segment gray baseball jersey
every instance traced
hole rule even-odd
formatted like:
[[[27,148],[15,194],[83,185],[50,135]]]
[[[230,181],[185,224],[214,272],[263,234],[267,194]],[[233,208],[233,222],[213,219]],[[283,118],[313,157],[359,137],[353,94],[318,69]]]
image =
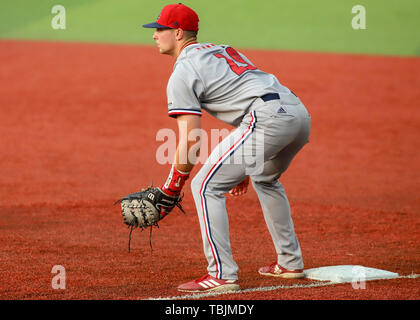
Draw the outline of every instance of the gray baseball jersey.
[[[200,170],[191,182],[191,187],[199,219],[204,250],[208,263],[208,274],[219,279],[237,279],[238,267],[233,259],[229,236],[229,226],[224,195],[246,177],[250,176],[261,205],[265,220],[277,253],[277,263],[287,270],[303,269],[301,250],[294,229],[288,200],[284,188],[278,180],[281,175],[288,167],[294,157],[308,141],[310,129],[310,117],[304,105],[289,89],[281,85],[275,76],[259,70],[244,56],[229,46],[208,44],[192,44],[183,49],[176,62],[167,87],[169,115],[174,117],[181,114],[190,114],[201,115],[203,109],[219,119],[237,128],[214,149]],[[263,159],[259,166],[254,166],[256,161],[252,154]],[[237,155],[245,161],[230,162]],[[200,285],[212,287],[211,283]],[[255,214],[249,211],[245,214]]]
[[[181,114],[194,114],[201,115],[203,109],[224,122],[237,127],[255,99],[265,94],[274,92],[286,94],[290,94],[290,90],[280,84],[276,77],[258,69],[243,55],[227,45],[216,45],[209,43],[204,44],[192,44],[183,49],[174,66],[174,70],[168,82],[167,91],[169,115],[174,116]]]

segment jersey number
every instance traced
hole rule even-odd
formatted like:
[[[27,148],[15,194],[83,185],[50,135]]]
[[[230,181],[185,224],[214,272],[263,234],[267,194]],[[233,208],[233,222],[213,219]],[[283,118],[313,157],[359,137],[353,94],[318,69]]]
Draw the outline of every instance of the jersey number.
[[[231,59],[219,53],[215,54],[214,55],[218,58],[222,58],[226,60],[226,61],[229,65],[232,71],[239,75],[248,70],[254,70],[258,69],[255,66],[251,65],[244,60],[239,54],[236,50],[231,47],[227,47],[229,48],[226,48],[226,52],[229,56]],[[236,62],[243,64],[247,65],[245,66],[238,66]]]

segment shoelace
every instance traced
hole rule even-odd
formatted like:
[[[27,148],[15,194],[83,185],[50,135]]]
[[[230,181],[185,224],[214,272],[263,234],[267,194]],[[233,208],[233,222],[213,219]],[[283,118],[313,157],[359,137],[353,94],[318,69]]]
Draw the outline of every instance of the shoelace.
[[[153,226],[157,226],[155,227],[159,228],[159,226],[157,223],[154,225],[150,226],[149,240],[149,244],[151,249],[151,252],[153,252],[152,241],[152,232]],[[129,254],[130,252],[131,240],[131,236],[132,232],[135,227],[132,225],[127,227],[130,228],[129,234],[128,249]],[[141,229],[142,231],[145,229]]]

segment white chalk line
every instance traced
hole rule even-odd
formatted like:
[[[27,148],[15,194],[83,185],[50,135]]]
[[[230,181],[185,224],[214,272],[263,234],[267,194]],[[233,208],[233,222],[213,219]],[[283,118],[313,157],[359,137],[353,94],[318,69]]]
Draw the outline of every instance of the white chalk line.
[[[330,281],[326,282],[315,282],[307,284],[282,285],[274,286],[262,287],[250,288],[241,290],[224,292],[210,292],[184,295],[168,297],[161,297],[153,298],[151,297],[143,300],[186,300],[190,299],[195,300],[202,298],[211,297],[215,297],[221,295],[240,294],[252,292],[264,292],[273,291],[281,289],[311,288],[318,287],[329,286],[347,283],[345,282],[337,282]],[[420,277],[420,274],[412,274],[403,276],[399,276],[395,278],[389,279],[373,279],[376,280],[386,280],[399,279],[416,278]],[[366,281],[372,281],[371,279]]]

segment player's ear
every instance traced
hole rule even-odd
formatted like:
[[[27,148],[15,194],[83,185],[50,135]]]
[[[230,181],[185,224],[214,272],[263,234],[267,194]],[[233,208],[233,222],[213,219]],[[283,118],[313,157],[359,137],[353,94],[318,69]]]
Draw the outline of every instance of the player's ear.
[[[176,40],[178,40],[178,41],[182,39],[184,35],[184,33],[183,29],[178,28],[175,32]]]

